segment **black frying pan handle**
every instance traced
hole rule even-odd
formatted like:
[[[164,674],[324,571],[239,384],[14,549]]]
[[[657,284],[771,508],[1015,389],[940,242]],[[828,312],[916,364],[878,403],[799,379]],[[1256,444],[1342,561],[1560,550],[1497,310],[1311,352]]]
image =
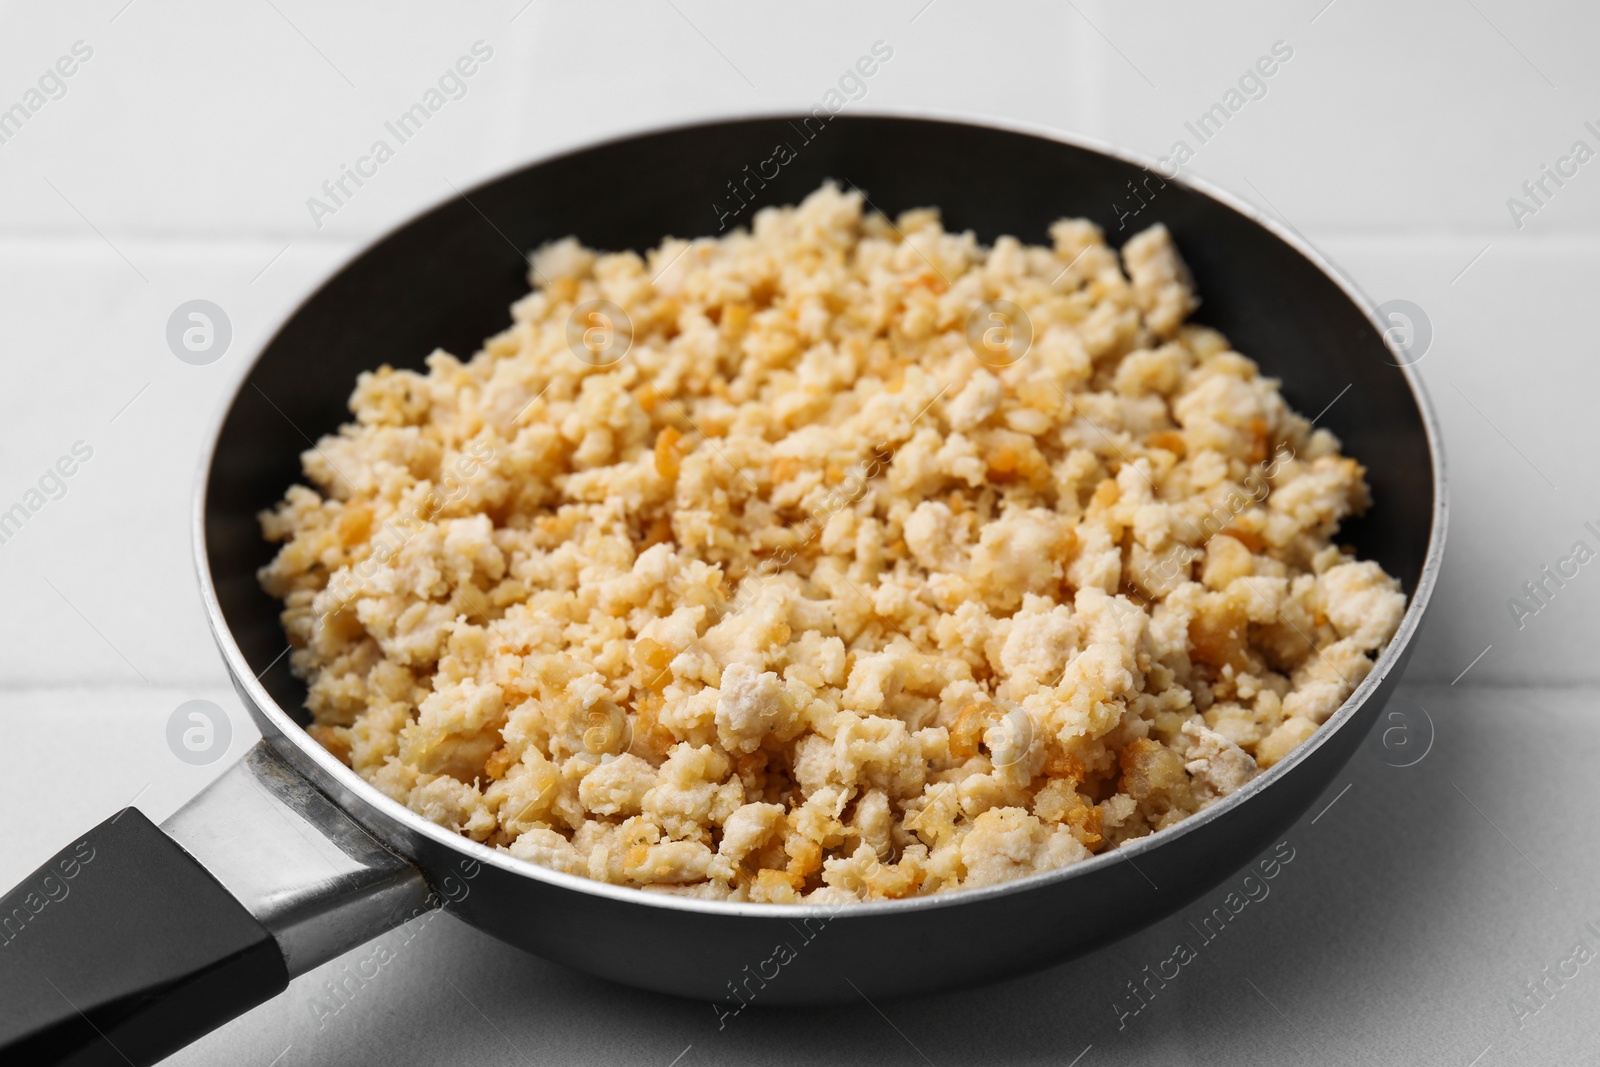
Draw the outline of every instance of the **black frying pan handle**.
[[[272,935],[208,871],[138,810],[127,807],[57,854],[0,900],[0,1062],[36,1065],[147,1065],[285,989],[288,979],[285,961]]]

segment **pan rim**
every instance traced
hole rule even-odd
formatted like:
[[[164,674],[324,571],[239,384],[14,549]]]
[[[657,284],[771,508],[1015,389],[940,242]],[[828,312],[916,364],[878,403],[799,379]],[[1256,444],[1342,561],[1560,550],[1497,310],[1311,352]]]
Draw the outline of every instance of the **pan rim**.
[[[769,918],[862,918],[980,903],[1002,896],[1047,888],[1125,861],[1130,862],[1198,830],[1254,798],[1299,766],[1349,722],[1407,654],[1431,599],[1442,564],[1448,517],[1448,487],[1440,427],[1427,389],[1409,364],[1397,366],[1417,406],[1428,448],[1434,496],[1427,551],[1401,623],[1367,677],[1307,741],[1234,793],[1173,825],[1069,866],[987,886],[893,900],[827,904],[779,904],[719,901],[656,893],[556,871],[497,851],[429,821],[377,789],[328,753],[275,701],[259,681],[232,634],[215,589],[205,537],[207,487],[221,432],[263,353],[329,282],[377,245],[443,207],[522,171],[614,144],[703,127],[808,117],[809,113],[779,108],[726,114],[640,129],[558,149],[488,175],[462,193],[439,197],[359,245],[326,272],[284,316],[244,364],[208,426],[198,463],[191,520],[197,572],[210,627],[235,685],[246,692],[248,709],[270,745],[285,742],[321,773],[311,776],[298,758],[294,766],[322,791],[353,795],[359,807],[331,796],[337,806],[396,852],[429,874],[412,850],[395,845],[396,836],[420,836],[466,858],[533,881],[623,903],[707,915]],[[993,130],[1035,138],[1103,155],[1134,166],[1156,169],[1153,159],[1091,137],[1038,124],[956,110],[881,106],[850,111],[842,117],[909,120]],[[1238,196],[1203,179],[1181,174],[1169,178],[1161,176],[1241,215],[1293,249],[1332,281],[1381,336],[1385,328],[1371,299],[1307,239]]]

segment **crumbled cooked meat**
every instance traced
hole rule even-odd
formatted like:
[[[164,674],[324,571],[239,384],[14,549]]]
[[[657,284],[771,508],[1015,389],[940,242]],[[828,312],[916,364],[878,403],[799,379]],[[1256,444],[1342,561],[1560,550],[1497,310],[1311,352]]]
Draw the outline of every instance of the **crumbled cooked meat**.
[[[1049,248],[946,232],[932,209],[889,220],[863,211],[863,197],[826,186],[795,207],[758,212],[749,232],[606,255],[561,240],[534,256],[535,290],[513,307],[513,324],[467,363],[436,351],[425,374],[384,368],[361,376],[350,405],[356,421],[303,455],[307,480],[261,521],[281,551],[260,577],[282,609],[319,741],[362,776],[428,819],[537,865],[657,892],[758,902],[839,902],[947,891],[1050,870],[1168,826],[1231,793],[1311,736],[1365,677],[1406,607],[1395,580],[1329,545],[1342,520],[1368,506],[1362,467],[1285,405],[1277,385],[1214,331],[1185,322],[1199,301],[1170,233],[1155,226],[1115,252],[1089,222],[1058,222]],[[1032,345],[1015,360],[979,359],[967,319],[997,299],[1025,309]],[[623,310],[627,323],[589,316],[597,300]]]

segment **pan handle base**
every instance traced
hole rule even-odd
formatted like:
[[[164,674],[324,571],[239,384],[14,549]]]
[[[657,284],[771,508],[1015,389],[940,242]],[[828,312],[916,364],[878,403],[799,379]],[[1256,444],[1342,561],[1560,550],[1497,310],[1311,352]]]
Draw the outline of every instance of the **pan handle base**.
[[[277,941],[291,979],[441,904],[417,868],[383,846],[294,770],[263,741],[161,825],[162,829],[209,871]]]

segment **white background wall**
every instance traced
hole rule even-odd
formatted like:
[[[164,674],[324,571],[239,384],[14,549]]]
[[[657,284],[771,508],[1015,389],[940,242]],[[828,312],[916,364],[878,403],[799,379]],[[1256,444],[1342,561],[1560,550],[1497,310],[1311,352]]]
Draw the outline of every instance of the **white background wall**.
[[[1600,161],[1589,163],[1519,229],[1505,202],[1580,137],[1600,150],[1600,69],[1593,61],[1600,8],[1572,2],[1313,0],[1192,5],[1172,0],[979,3],[950,0],[750,6],[711,0],[644,0],[587,5],[551,0],[464,3],[101,0],[7,5],[0,12],[0,108],[15,103],[55,59],[83,40],[94,55],[0,151],[0,508],[11,505],[77,440],[89,441],[95,455],[0,553],[0,736],[15,768],[0,779],[0,884],[26,873],[68,835],[134,798],[159,819],[222,767],[187,768],[166,753],[162,728],[178,702],[208,696],[235,713],[236,752],[251,735],[211,643],[192,573],[188,520],[195,461],[214,411],[257,347],[299,298],[356,248],[410,215],[492,174],[562,148],[663,124],[811,105],[878,39],[895,50],[854,110],[911,108],[1039,123],[1159,156],[1276,41],[1289,42],[1295,56],[1192,162],[1191,171],[1286,219],[1335,259],[1377,302],[1404,297],[1426,309],[1435,337],[1420,367],[1444,427],[1454,515],[1443,579],[1407,679],[1446,686],[1487,649],[1457,686],[1585,686],[1600,683],[1593,639],[1600,606],[1600,566],[1588,567],[1519,632],[1505,602],[1600,518],[1591,469],[1600,439],[1591,293],[1600,274]],[[451,103],[320,230],[304,203],[478,39],[495,49],[462,99]],[[196,296],[222,305],[234,325],[231,351],[212,366],[186,366],[165,345],[168,314]]]

